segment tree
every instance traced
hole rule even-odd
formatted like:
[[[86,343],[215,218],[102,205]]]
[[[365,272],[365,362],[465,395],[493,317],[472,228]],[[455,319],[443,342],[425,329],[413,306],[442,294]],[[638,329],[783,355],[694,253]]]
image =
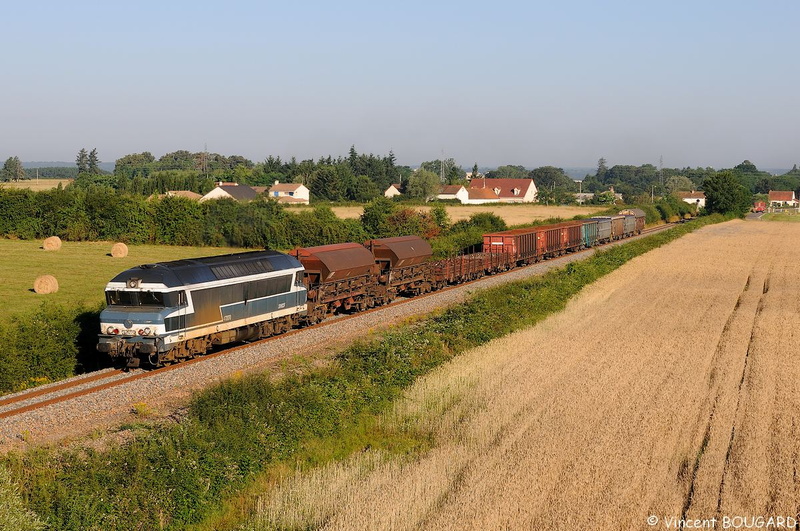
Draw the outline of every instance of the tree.
[[[477,162],[473,165],[473,166],[470,178],[477,178],[478,174],[479,174]]]
[[[601,157],[598,161],[598,165],[596,173],[596,176],[599,181],[603,182],[608,169],[606,164],[607,162],[605,158]]]
[[[382,237],[386,235],[388,231],[387,225],[389,217],[393,215],[397,209],[392,200],[382,196],[379,196],[365,206],[362,215],[360,219],[366,233],[371,237]]]
[[[451,222],[450,218],[444,205],[440,203],[436,203],[430,210],[430,214],[435,224],[441,229],[446,229],[450,226]]]
[[[344,184],[340,178],[339,174],[333,166],[320,166],[314,173],[310,185],[310,191],[316,198],[325,199],[332,201],[341,201],[344,197],[345,191]]]
[[[78,168],[78,173],[88,173],[89,169],[89,159],[88,154],[85,148],[81,148],[78,154],[76,159],[76,163]]]
[[[2,169],[2,181],[18,181],[24,179],[25,173],[23,166],[20,160],[17,156],[9,157],[5,162]]]
[[[419,169],[428,171],[440,176],[440,182],[445,183],[449,182],[453,179],[457,180],[462,178],[462,171],[453,158],[447,158],[449,159],[441,160],[427,161],[422,163]]]
[[[367,202],[379,196],[381,192],[373,181],[368,177],[364,175],[360,175],[352,178],[347,184],[346,193],[347,198],[359,202]]]
[[[751,200],[751,194],[738,180],[731,171],[722,171],[704,181],[703,186],[706,197],[706,210],[710,213],[733,214],[740,216],[744,215],[750,208]]]
[[[548,188],[552,189],[559,188],[571,190],[575,188],[575,184],[573,180],[565,174],[563,169],[551,166],[544,166],[534,169],[529,173],[529,177],[533,179],[538,189]]]
[[[97,149],[93,148],[88,156],[88,172],[96,175],[100,173],[99,164],[99,159]]]
[[[504,165],[486,173],[486,178],[521,178],[519,179],[529,178],[529,171],[524,166],[518,165]]]
[[[695,189],[694,183],[688,178],[684,176],[680,175],[675,175],[677,176],[672,176],[667,179],[665,185],[668,193],[674,193],[678,191],[686,191]]]
[[[408,177],[408,182],[406,186],[406,193],[409,198],[419,199],[423,199],[427,200],[437,195],[441,184],[439,176],[431,171],[420,169]]]

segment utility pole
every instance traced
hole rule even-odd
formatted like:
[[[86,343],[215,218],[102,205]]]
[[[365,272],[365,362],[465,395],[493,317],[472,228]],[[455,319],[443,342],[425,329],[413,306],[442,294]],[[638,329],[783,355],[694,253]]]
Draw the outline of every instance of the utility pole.
[[[661,190],[662,196],[665,195],[665,189],[663,175],[663,155],[661,155],[659,161],[659,178],[661,186]]]
[[[207,161],[208,157],[207,143],[204,143],[203,167],[203,172],[206,178],[208,177],[208,165]]]

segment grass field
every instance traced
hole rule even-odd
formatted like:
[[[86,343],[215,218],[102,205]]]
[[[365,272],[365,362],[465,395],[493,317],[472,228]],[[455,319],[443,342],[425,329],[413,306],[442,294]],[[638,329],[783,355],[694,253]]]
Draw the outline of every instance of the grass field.
[[[794,222],[800,222],[800,214],[796,213],[767,213],[762,216],[760,220],[771,221]]]
[[[130,245],[127,258],[113,258],[109,256],[112,242],[64,242],[59,251],[43,251],[40,241],[21,241],[0,239],[0,300],[4,302],[0,308],[0,317],[38,307],[42,300],[54,301],[70,305],[82,303],[94,305],[104,300],[104,286],[113,276],[126,269],[140,264],[233,252],[237,249],[226,248],[158,246],[154,245]],[[49,295],[39,295],[32,291],[35,278],[44,274],[52,274],[59,282],[59,292]]]
[[[60,182],[64,188],[73,180],[65,179],[67,180],[51,179],[32,179],[30,180],[25,180],[17,182],[6,182],[0,183],[0,188],[4,187],[12,189],[30,189],[34,191],[40,191],[52,189],[57,187]]]
[[[706,228],[636,259],[587,288],[564,311],[527,330],[494,341],[461,356],[417,382],[383,423],[417,433],[431,433],[433,448],[421,455],[398,458],[374,449],[365,451],[343,463],[289,477],[260,502],[259,514],[245,529],[645,529],[668,528],[669,519],[719,519],[735,516],[796,516],[800,495],[800,479],[796,474],[800,452],[800,360],[796,345],[800,337],[800,260],[799,225],[735,221]]]
[[[590,215],[606,209],[606,207],[598,206],[550,206],[535,204],[497,204],[493,205],[445,205],[452,222],[468,219],[472,214],[489,212],[493,213],[504,219],[508,225],[516,225],[530,223],[540,220],[557,217],[568,219],[578,215]],[[338,217],[346,219],[352,219],[360,217],[363,212],[363,206],[339,206],[331,208]],[[292,213],[311,207],[293,207],[287,210]],[[414,209],[428,211],[431,207],[425,206],[415,206]]]

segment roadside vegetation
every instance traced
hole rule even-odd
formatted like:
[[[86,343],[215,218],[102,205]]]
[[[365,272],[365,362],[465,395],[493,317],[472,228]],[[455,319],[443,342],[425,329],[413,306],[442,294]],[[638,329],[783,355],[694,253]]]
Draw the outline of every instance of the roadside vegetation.
[[[28,507],[53,529],[179,529],[214,518],[213,529],[238,520],[236,493],[259,478],[343,458],[358,450],[375,447],[399,454],[414,452],[430,446],[429,434],[386,430],[378,423],[381,414],[415,379],[467,349],[535,323],[564,307],[568,299],[593,281],[639,255],[706,224],[722,220],[713,215],[640,240],[598,252],[594,257],[531,280],[480,292],[467,302],[436,315],[395,329],[346,349],[330,365],[276,381],[268,374],[233,379],[195,395],[184,418],[177,426],[146,425],[134,431],[131,442],[103,451],[40,448],[23,453],[10,453],[2,458]],[[220,504],[222,499],[235,499],[230,505]]]
[[[760,219],[766,221],[796,222],[800,222],[800,217],[797,213],[785,212],[779,213],[768,213],[763,215]]]

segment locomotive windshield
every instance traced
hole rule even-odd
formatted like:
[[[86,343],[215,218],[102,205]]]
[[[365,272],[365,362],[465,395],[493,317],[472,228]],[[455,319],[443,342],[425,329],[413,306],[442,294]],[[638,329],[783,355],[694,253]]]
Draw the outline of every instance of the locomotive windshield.
[[[185,302],[184,291],[166,293],[146,291],[134,291],[108,290],[106,294],[107,305],[112,306],[137,306],[160,307],[173,307],[181,305]]]

